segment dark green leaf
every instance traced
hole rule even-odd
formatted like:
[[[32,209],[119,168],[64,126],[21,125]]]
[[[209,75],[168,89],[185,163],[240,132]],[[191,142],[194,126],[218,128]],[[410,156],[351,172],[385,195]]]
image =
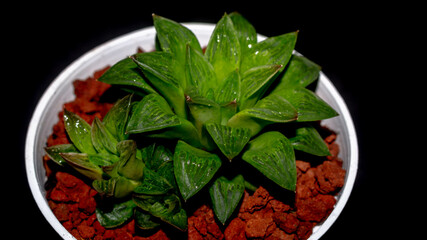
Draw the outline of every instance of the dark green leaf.
[[[255,28],[240,14],[236,12],[232,12],[229,16],[232,21],[238,37],[241,48],[241,50],[242,54],[250,48],[255,44],[257,43],[257,34]]]
[[[139,208],[136,208],[135,211],[134,215],[135,221],[136,226],[144,230],[152,229],[157,227],[161,225],[160,224],[152,215],[147,213],[144,211],[139,210]]]
[[[182,141],[178,141],[175,151],[174,158],[174,171],[179,189],[184,199],[188,199],[199,191],[209,182],[221,165],[221,160],[217,155],[195,148]]]
[[[220,106],[216,102],[211,100],[192,91],[187,97],[187,104],[190,110],[191,115],[193,119],[194,124],[197,129],[199,133],[203,131],[203,128],[206,123],[213,122],[220,122],[221,120]]]
[[[207,146],[209,145],[204,145],[201,141],[203,140],[201,139],[200,138],[199,133],[196,128],[191,122],[187,120],[182,118],[177,118],[180,122],[180,124],[176,126],[169,127],[153,133],[154,134],[146,135],[149,137],[157,138],[176,139],[180,139],[196,147],[202,147]]]
[[[69,137],[74,145],[80,152],[93,154],[97,153],[92,143],[91,130],[91,126],[84,120],[76,114],[71,112],[64,108],[64,120],[65,128],[67,132]]]
[[[187,215],[185,211],[181,206],[178,196],[172,194],[170,195],[151,196],[149,195],[135,195],[133,199],[137,206],[153,215],[183,231],[187,230]]]
[[[102,226],[106,228],[112,228],[117,227],[123,224],[127,221],[133,216],[134,212],[134,209],[136,206],[132,199],[127,201],[119,203],[115,203],[112,207],[106,208],[108,207],[102,208],[97,207],[96,212],[97,219]]]
[[[302,87],[303,88],[307,86],[318,78],[320,70],[320,66],[319,66],[313,62],[302,56],[293,55],[283,75],[278,84],[272,92],[272,94],[276,92],[288,89],[294,89],[298,87]]]
[[[215,98],[216,102],[222,105],[227,104],[240,102],[241,88],[240,77],[239,72],[236,70],[230,73],[224,80],[221,84],[216,86],[216,96]]]
[[[192,31],[188,29],[184,26],[174,21],[157,15],[153,15],[153,20],[157,35],[157,38],[163,51],[166,52],[172,53],[177,60],[181,63],[185,63],[186,49],[187,44],[196,51],[201,53],[202,51],[201,47],[196,37]]]
[[[109,166],[119,161],[119,157],[116,155],[108,153],[99,153],[95,154],[88,154],[89,161],[94,164],[98,166],[104,167],[105,166]]]
[[[129,179],[137,181],[141,180],[143,176],[144,162],[140,159],[136,158],[136,154],[137,150],[135,141],[131,140],[125,140],[117,143],[117,149],[120,155],[120,159],[117,163],[117,171],[120,175]]]
[[[97,152],[102,153],[108,153],[117,154],[117,151],[116,146],[118,142],[114,137],[105,127],[101,121],[96,117],[92,123],[91,131],[92,143]]]
[[[169,149],[168,149],[162,145],[159,145],[153,144],[151,145],[146,147],[142,149],[141,148],[143,158],[142,158],[145,163],[145,166],[156,172],[163,164],[167,162],[171,162],[173,158],[173,156]]]
[[[167,192],[173,188],[173,186],[163,177],[152,170],[148,168],[144,168],[144,173],[142,181],[140,185],[134,189],[134,192],[138,194],[158,195],[167,193]]]
[[[235,29],[234,28],[233,23],[228,15],[225,14],[217,24],[211,36],[205,53],[209,61],[213,66],[218,80],[221,82],[233,71],[234,71],[240,67],[240,59],[241,51],[238,37]]]
[[[93,163],[89,160],[89,158],[88,154],[84,153],[60,153],[60,156],[71,166],[79,172],[87,177],[94,180],[95,179],[102,179],[103,177],[103,170],[97,165]]]
[[[187,88],[193,88],[197,89],[198,93],[204,96],[206,96],[209,89],[213,89],[217,87],[218,83],[215,72],[213,67],[202,52],[194,50],[192,47],[188,46],[186,56],[187,54],[186,62],[187,84]],[[185,92],[188,94],[188,91]]]
[[[284,123],[297,120],[297,110],[287,100],[282,97],[278,95],[270,95],[257,102],[257,103],[254,107],[246,109],[237,113],[228,121],[227,125],[233,127],[237,127],[250,128],[252,136],[257,135],[262,128],[269,124],[279,122],[279,123]]]
[[[213,209],[216,215],[223,225],[232,214],[240,201],[245,189],[245,183],[244,179],[242,175],[239,175],[230,181],[224,177],[219,177],[212,185],[209,190],[210,195],[213,205]]]
[[[132,111],[130,118],[127,125],[126,132],[129,133],[139,133],[148,132],[165,128],[178,125],[181,123],[178,117],[173,113],[168,104],[163,97],[157,94],[149,94],[136,104]]]
[[[247,71],[243,74],[241,86],[241,101],[240,110],[252,107],[262,96],[266,90],[271,84],[277,76],[278,71],[281,69],[282,65],[263,65],[265,66],[260,66],[252,68]]]
[[[48,147],[45,147],[45,150],[48,156],[56,163],[62,166],[66,163],[64,159],[60,156],[60,153],[67,153],[74,152],[78,152],[78,151],[73,144],[59,144],[61,145],[56,145]]]
[[[314,127],[307,125],[307,126],[296,129],[296,136],[290,139],[291,142],[294,148],[295,149],[319,156],[326,156],[330,155],[328,147],[320,135]]]
[[[103,123],[106,129],[119,141],[125,140],[129,137],[125,132],[129,114],[131,109],[131,103],[132,95],[128,95],[123,98],[117,101],[113,107],[109,111],[103,119]]]
[[[92,185],[95,190],[100,194],[107,197],[122,198],[129,196],[140,183],[141,182],[131,180],[121,176],[116,176],[107,180],[96,180],[92,182]]]
[[[287,91],[282,91],[282,96],[287,100],[297,109],[298,113],[298,121],[301,122],[312,121],[316,121],[325,119],[337,116],[338,114],[334,109],[325,102],[313,92],[305,88],[297,88]]]
[[[294,151],[290,141],[283,135],[279,132],[271,131],[272,132],[267,132],[260,135],[253,140],[249,142],[249,146],[246,152],[243,154],[242,159],[249,163],[270,179],[282,187],[295,192],[296,186],[296,167]]]
[[[164,97],[177,115],[184,117],[186,116],[185,107],[185,98],[183,89],[185,88],[185,71],[184,67],[179,65],[177,61],[170,52],[149,52],[147,53],[142,53],[132,56],[132,58],[135,62],[142,70],[145,75],[150,82]]]
[[[221,124],[206,124],[206,128],[210,135],[224,155],[230,160],[239,154],[250,139],[251,135],[250,129],[246,128],[233,127],[220,125]]]
[[[146,93],[157,93],[145,80],[142,75],[142,73],[134,61],[130,58],[125,58],[114,65],[105,72],[98,80],[105,83],[112,84],[136,87],[143,90]]]
[[[297,37],[297,32],[293,32],[269,38],[265,40],[252,45],[252,48],[250,48],[242,59],[241,68],[241,73],[243,73],[250,69],[254,67],[266,65],[280,65],[284,68],[287,64],[291,56],[294,49]]]

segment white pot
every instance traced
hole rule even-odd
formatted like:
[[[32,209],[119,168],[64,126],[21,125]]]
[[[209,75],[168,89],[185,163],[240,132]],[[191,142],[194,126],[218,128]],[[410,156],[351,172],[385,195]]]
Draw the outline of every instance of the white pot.
[[[44,149],[48,137],[52,132],[52,127],[58,120],[58,114],[62,109],[63,104],[74,99],[72,82],[77,79],[85,79],[90,76],[97,70],[101,69],[108,65],[112,65],[124,58],[135,53],[138,47],[148,50],[155,49],[155,27],[148,27],[122,36],[107,42],[91,50],[67,67],[50,85],[44,93],[37,106],[32,117],[27,133],[25,152],[27,177],[33,195],[39,208],[47,220],[63,239],[75,239],[61,224],[48,206],[44,185],[47,180],[42,158],[45,154]],[[353,122],[347,107],[342,98],[328,78],[321,71],[316,93],[336,110],[340,115],[334,118],[322,121],[322,125],[326,126],[338,133],[337,139],[340,149],[339,157],[343,160],[343,168],[347,171],[344,186],[338,194],[336,206],[328,218],[322,223],[314,228],[310,240],[318,239],[325,233],[338,217],[345,205],[350,195],[355,180],[358,163],[358,151],[357,140]],[[189,23],[184,25],[193,31],[202,45],[206,47],[215,25],[202,23]],[[259,35],[258,39],[262,41],[265,37]]]

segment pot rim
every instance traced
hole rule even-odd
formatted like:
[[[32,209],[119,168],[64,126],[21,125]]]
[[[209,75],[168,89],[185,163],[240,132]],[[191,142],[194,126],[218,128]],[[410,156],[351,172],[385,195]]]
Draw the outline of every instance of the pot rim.
[[[25,163],[27,178],[32,194],[40,210],[45,218],[60,236],[64,239],[75,239],[61,224],[51,210],[45,197],[43,188],[44,184],[40,184],[37,175],[36,161],[42,161],[35,156],[36,147],[35,145],[41,122],[41,118],[46,111],[46,107],[58,88],[67,81],[69,75],[76,71],[91,59],[109,49],[129,41],[134,41],[155,34],[155,30],[154,26],[151,26],[139,29],[117,37],[98,46],[87,52],[67,66],[50,84],[41,97],[34,111],[27,130],[25,149]],[[309,240],[319,239],[329,228],[333,224],[340,214],[346,204],[352,190],[356,177],[358,165],[358,145],[356,133],[350,113],[343,99],[335,87],[323,72],[320,72],[318,84],[323,84],[335,100],[340,110],[340,115],[343,117],[350,144],[349,154],[350,158],[345,184],[342,189],[338,200],[333,210],[326,220],[315,228]],[[197,35],[197,31],[213,31],[216,24],[195,22],[193,23],[182,23]],[[259,41],[265,40],[265,36],[258,34]]]

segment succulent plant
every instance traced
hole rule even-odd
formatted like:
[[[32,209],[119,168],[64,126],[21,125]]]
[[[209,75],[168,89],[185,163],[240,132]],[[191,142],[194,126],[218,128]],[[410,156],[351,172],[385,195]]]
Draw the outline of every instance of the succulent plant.
[[[135,54],[116,63],[98,80],[123,87],[142,97],[134,101],[130,95],[118,101],[102,122],[98,119],[90,126],[77,116],[69,112],[63,113],[67,132],[73,144],[53,147],[47,150],[50,156],[61,164],[65,162],[93,180],[94,189],[105,195],[125,200],[113,207],[113,212],[96,211],[100,222],[112,226],[116,215],[136,216],[141,225],[156,225],[147,214],[161,219],[181,229],[186,229],[186,214],[181,205],[180,196],[186,201],[195,195],[204,187],[208,187],[214,211],[219,220],[224,224],[237,206],[248,184],[244,178],[244,173],[237,171],[232,180],[217,174],[224,161],[245,161],[279,186],[290,191],[296,191],[296,170],[294,149],[320,156],[328,155],[329,151],[316,129],[308,123],[337,116],[337,112],[307,87],[319,77],[320,67],[306,58],[294,52],[298,31],[277,36],[258,42],[255,29],[244,17],[237,13],[225,14],[217,24],[204,51],[193,32],[184,26],[167,18],[153,15],[156,32],[156,51]],[[177,140],[173,154],[167,148],[155,144],[141,149],[137,148],[133,135],[142,135],[156,141],[160,138]],[[289,122],[296,122],[298,126],[294,136],[287,138],[281,130]],[[266,129],[269,124],[274,126]]]

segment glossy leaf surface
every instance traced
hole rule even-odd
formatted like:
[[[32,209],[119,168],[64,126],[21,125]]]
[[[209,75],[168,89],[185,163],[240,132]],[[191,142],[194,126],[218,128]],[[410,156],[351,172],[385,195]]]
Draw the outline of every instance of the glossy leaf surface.
[[[93,154],[97,153],[92,143],[91,130],[91,126],[84,120],[76,114],[65,109],[64,110],[64,120],[65,128],[69,137],[74,145],[80,152]]]
[[[290,141],[282,134],[278,132],[272,131],[261,134],[250,142],[248,149],[241,158],[257,169],[267,177],[283,188],[293,191],[295,191],[296,185],[296,168],[294,151]]]
[[[132,111],[129,121],[127,125],[126,132],[131,133],[139,133],[148,132],[165,128],[179,125],[181,123],[177,116],[172,111],[168,104],[163,97],[157,94],[151,94],[146,96],[139,102],[135,106]]]
[[[337,116],[338,114],[331,106],[324,101],[312,91],[305,88],[298,88],[291,90],[282,92],[282,96],[287,100],[297,109],[298,113],[298,122],[316,121],[325,119]]]
[[[132,200],[132,199],[127,201],[113,204],[112,207],[99,208],[99,206],[96,210],[96,213],[97,219],[102,226],[106,228],[112,228],[120,226],[132,217],[134,212],[135,204]]]
[[[238,175],[238,176],[231,180],[229,180],[224,177],[219,177],[212,185],[209,190],[210,195],[213,205],[213,209],[217,217],[223,225],[232,214],[238,205],[243,194],[245,189],[244,179],[242,175]]]
[[[61,145],[56,145],[48,147],[45,147],[45,150],[49,157],[50,158],[56,163],[62,166],[64,166],[66,162],[65,161],[60,154],[61,153],[69,153],[74,152],[74,153],[78,152],[78,151],[73,144],[59,144]]]
[[[116,154],[117,152],[116,146],[118,142],[114,136],[108,131],[100,120],[96,117],[95,118],[92,124],[91,131],[92,143],[97,152],[102,153],[109,153]]]
[[[205,126],[210,135],[217,145],[221,151],[230,161],[241,152],[251,137],[251,133],[250,129],[246,128],[233,127],[216,124],[212,123]]]
[[[328,147],[320,135],[314,127],[306,125],[307,126],[296,129],[296,136],[290,139],[291,142],[294,148],[295,149],[306,152],[313,155],[320,156],[326,156],[330,155]]]
[[[242,59],[241,68],[241,72],[245,72],[250,69],[254,67],[265,65],[281,65],[284,67],[286,66],[291,56],[294,49],[297,37],[297,32],[292,32],[285,34],[268,38],[265,40],[252,45],[252,46],[245,55],[246,56]]]
[[[175,151],[174,158],[174,169],[175,175],[179,189],[185,201],[187,200],[199,191],[209,182],[221,165],[221,160],[217,155],[195,148],[182,141],[178,141]]]
[[[97,165],[91,162],[89,158],[89,155],[85,153],[60,153],[60,156],[71,166],[79,172],[85,176],[88,177],[93,180],[98,179],[102,179],[103,177],[103,170]]]
[[[214,68],[217,78],[221,82],[226,77],[233,71],[240,68],[240,63],[241,51],[238,37],[233,25],[233,23],[230,18],[226,13],[217,24],[210,38],[205,54],[210,62]]]
[[[102,122],[107,130],[119,141],[126,140],[129,136],[125,133],[126,129],[127,122],[131,108],[132,95],[128,95],[118,100],[114,105],[107,113],[104,118]]]
[[[115,64],[104,73],[98,80],[105,83],[119,85],[129,86],[136,87],[140,89],[145,93],[157,93],[146,81],[143,77],[143,75],[141,71],[138,67],[136,63],[130,58],[125,58]]]
[[[181,206],[178,196],[172,194],[170,195],[155,196],[143,195],[135,195],[133,199],[137,206],[153,215],[183,231],[187,230],[187,215],[185,211]]]

